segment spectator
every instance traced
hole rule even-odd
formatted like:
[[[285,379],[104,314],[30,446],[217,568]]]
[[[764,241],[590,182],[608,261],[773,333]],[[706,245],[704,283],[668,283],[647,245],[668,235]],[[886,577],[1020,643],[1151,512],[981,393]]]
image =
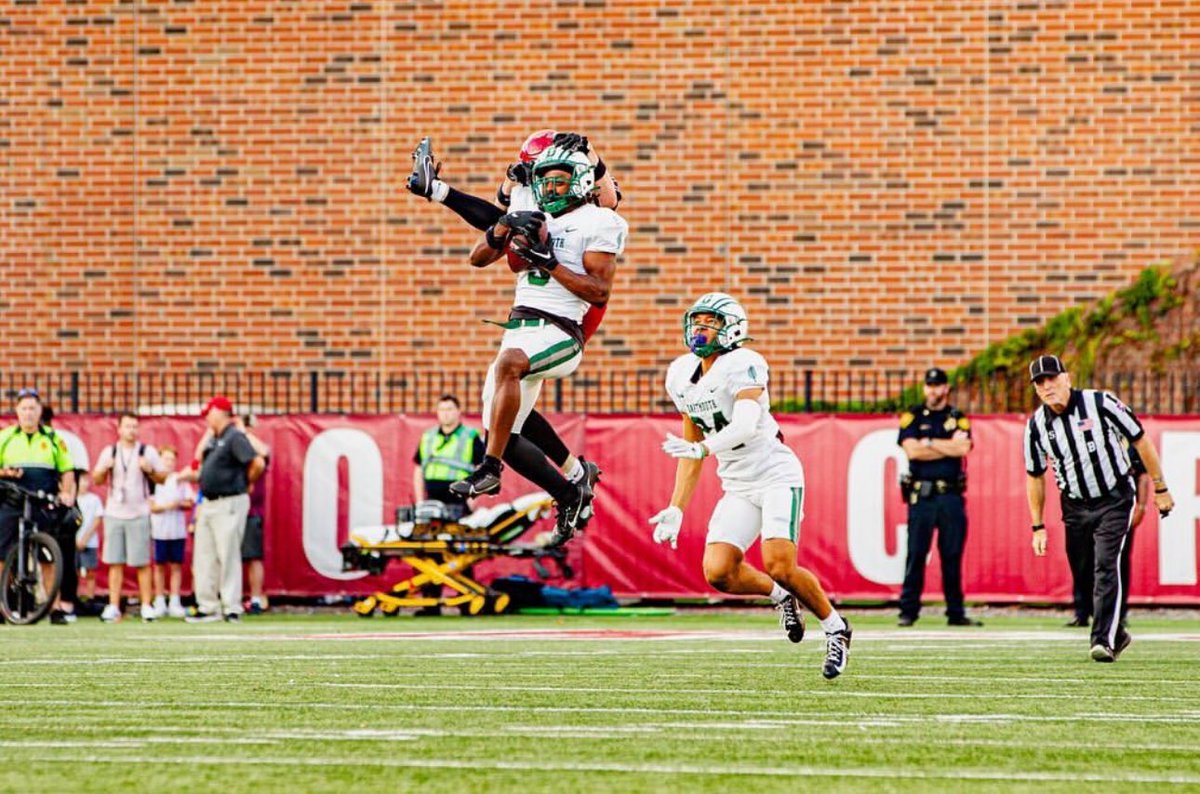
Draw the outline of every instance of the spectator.
[[[78,600],[81,612],[95,616],[98,612],[90,611],[94,604],[96,581],[96,572],[99,562],[100,520],[103,514],[103,503],[97,495],[91,492],[91,475],[87,469],[75,469],[78,487],[77,503],[82,515],[82,523],[76,534],[76,541],[78,577],[84,584],[84,592]],[[86,605],[88,611],[83,610]]]
[[[249,487],[250,506],[243,538],[241,555],[250,591],[250,599],[248,609],[249,614],[260,614],[269,607],[264,588],[264,522],[266,498],[265,468],[263,476]],[[256,418],[252,413],[236,419],[238,428],[243,431],[258,455],[262,456],[266,469],[270,464],[270,448],[252,430],[257,424]]]
[[[166,473],[166,480],[156,486],[150,502],[154,565],[154,611],[158,617],[186,618],[186,612],[181,602],[182,565],[184,558],[187,534],[185,513],[194,506],[194,495],[190,485],[180,481],[175,471],[177,455],[174,447],[164,446],[160,452],[163,468]],[[169,573],[169,603],[166,593]]]
[[[102,621],[117,622],[122,619],[121,597],[125,565],[133,567],[137,574],[141,618],[145,622],[152,622],[157,616],[152,606],[151,537],[149,496],[154,483],[162,483],[166,476],[156,449],[139,441],[139,416],[126,412],[119,417],[117,442],[102,451],[92,474],[93,482],[99,486],[112,479],[104,514],[104,540],[101,559],[108,566],[109,602],[100,616]]]
[[[197,507],[193,563],[193,574],[197,603],[197,614],[188,618],[189,622],[209,622],[224,619],[230,622],[240,622],[242,589],[241,547],[249,505],[248,489],[262,474],[266,464],[246,437],[233,423],[233,405],[226,397],[216,396],[209,400],[202,413],[211,434],[200,453],[200,461],[193,461],[191,471],[198,469],[200,490],[203,500]]]

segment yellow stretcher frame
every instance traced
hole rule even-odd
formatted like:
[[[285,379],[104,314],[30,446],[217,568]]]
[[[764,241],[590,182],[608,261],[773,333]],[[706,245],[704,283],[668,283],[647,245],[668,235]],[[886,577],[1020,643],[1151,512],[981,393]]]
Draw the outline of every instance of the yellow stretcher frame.
[[[547,497],[535,501],[490,525],[478,528],[451,521],[433,521],[424,534],[375,542],[351,532],[350,541],[341,547],[344,570],[365,570],[380,576],[392,560],[398,560],[413,569],[413,575],[395,584],[386,592],[377,592],[356,602],[351,609],[361,617],[372,617],[377,611],[385,616],[396,616],[402,608],[458,607],[464,615],[501,614],[509,608],[511,597],[475,580],[468,571],[477,563],[499,556],[532,558],[540,571],[545,570],[540,561],[548,558],[556,561],[564,576],[570,578],[573,574],[565,559],[565,549],[512,542],[525,534],[542,519],[552,514],[552,501]],[[420,591],[427,584],[442,585],[443,595],[436,597],[422,595]]]

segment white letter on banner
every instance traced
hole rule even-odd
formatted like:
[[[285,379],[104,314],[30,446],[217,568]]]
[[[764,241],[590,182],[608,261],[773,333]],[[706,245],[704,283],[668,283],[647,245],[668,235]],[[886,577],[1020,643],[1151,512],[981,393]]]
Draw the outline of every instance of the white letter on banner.
[[[850,458],[847,482],[848,488],[847,533],[851,561],[857,571],[865,578],[881,584],[897,585],[903,583],[907,544],[907,524],[899,524],[896,528],[897,541],[896,552],[890,556],[886,551],[885,500],[889,488],[895,487],[895,483],[885,482],[886,463],[889,458],[896,461],[898,472],[907,471],[908,464],[907,457],[896,443],[896,430],[886,429],[867,434],[855,446]]]
[[[1163,585],[1197,585],[1197,566],[1196,523],[1200,518],[1200,496],[1195,491],[1197,459],[1200,455],[1200,432],[1165,432],[1161,433],[1161,462],[1164,478],[1175,500],[1175,505],[1169,516],[1159,520],[1159,583]]]
[[[357,429],[341,428],[326,431],[315,437],[307,450],[304,467],[302,540],[305,554],[311,566],[321,575],[332,579],[349,580],[367,575],[364,571],[342,571],[342,560],[337,541],[338,515],[338,468],[341,457],[348,460],[349,517],[348,526],[352,528],[382,524],[383,506],[383,471],[381,455],[376,442],[366,433]]]

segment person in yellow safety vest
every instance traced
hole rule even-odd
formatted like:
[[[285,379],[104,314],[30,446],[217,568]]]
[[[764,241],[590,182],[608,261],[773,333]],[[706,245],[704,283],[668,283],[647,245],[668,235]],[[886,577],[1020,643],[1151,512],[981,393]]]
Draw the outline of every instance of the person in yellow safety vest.
[[[17,392],[16,403],[17,423],[0,431],[0,477],[12,480],[26,489],[56,494],[61,504],[69,507],[74,504],[76,487],[74,468],[65,440],[43,422],[43,404],[37,389],[23,388]],[[3,504],[0,508],[0,569],[9,550],[16,542],[21,509]],[[64,567],[74,568],[73,541],[69,543],[63,538],[62,518],[51,514],[44,507],[34,506],[33,517],[40,529],[55,536],[61,546],[68,546],[69,557],[64,553]],[[58,624],[73,622],[75,588],[73,575],[64,577],[63,589],[51,617],[52,622]]]
[[[451,491],[449,486],[467,475],[482,461],[485,451],[485,444],[479,432],[462,424],[460,403],[454,395],[444,394],[439,398],[436,408],[438,425],[427,429],[423,434],[413,459],[415,465],[413,475],[414,502],[436,500],[448,505],[459,505],[464,513],[468,510],[467,498]],[[430,583],[421,589],[424,597],[439,598],[443,587]],[[428,606],[416,611],[417,616],[440,616],[440,606]]]
[[[460,403],[454,395],[444,394],[439,398],[436,409],[439,424],[424,432],[413,459],[415,466],[413,477],[414,501],[435,500],[448,504],[466,505],[466,500],[450,490],[449,485],[470,473],[482,460],[485,448],[481,433],[462,424]]]

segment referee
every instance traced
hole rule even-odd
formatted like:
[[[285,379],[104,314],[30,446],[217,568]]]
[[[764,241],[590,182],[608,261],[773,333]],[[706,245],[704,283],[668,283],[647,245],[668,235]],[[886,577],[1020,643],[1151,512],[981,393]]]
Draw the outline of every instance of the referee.
[[[1068,535],[1091,531],[1094,548],[1093,618],[1090,655],[1096,662],[1113,662],[1130,643],[1131,638],[1119,621],[1125,585],[1118,563],[1127,540],[1135,505],[1135,489],[1129,456],[1121,439],[1123,435],[1140,455],[1153,482],[1155,506],[1164,517],[1175,505],[1163,480],[1158,455],[1132,411],[1109,392],[1072,388],[1070,376],[1057,356],[1042,355],[1030,364],[1030,378],[1043,405],[1027,421],[1024,437],[1024,455],[1027,474],[1027,492],[1033,531],[1033,551],[1038,557],[1046,554],[1047,536],[1043,520],[1046,461],[1051,463],[1062,498],[1062,514]]]

